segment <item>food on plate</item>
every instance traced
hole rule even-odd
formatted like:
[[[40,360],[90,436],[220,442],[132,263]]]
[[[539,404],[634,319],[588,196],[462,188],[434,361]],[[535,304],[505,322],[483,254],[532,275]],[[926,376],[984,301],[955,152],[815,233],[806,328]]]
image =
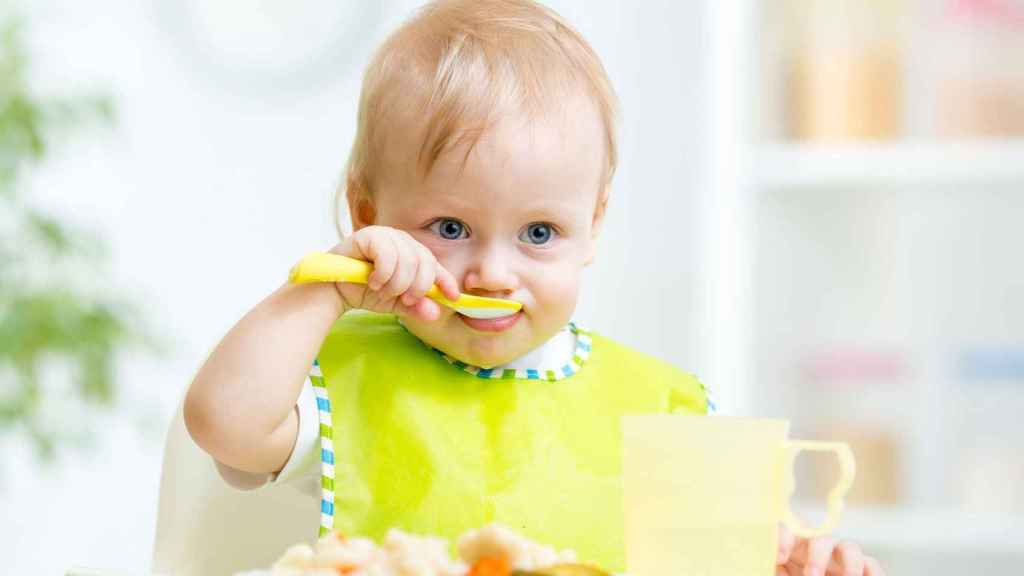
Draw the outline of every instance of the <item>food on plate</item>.
[[[412,535],[396,529],[389,531],[380,546],[367,538],[349,538],[338,532],[327,533],[313,545],[299,544],[288,549],[268,571],[247,572],[236,576],[543,576],[609,576],[596,567],[576,562],[575,553],[568,550],[558,551],[551,547],[534,542],[502,526],[494,524],[463,534],[456,542],[457,558],[451,558],[447,541],[436,537]]]

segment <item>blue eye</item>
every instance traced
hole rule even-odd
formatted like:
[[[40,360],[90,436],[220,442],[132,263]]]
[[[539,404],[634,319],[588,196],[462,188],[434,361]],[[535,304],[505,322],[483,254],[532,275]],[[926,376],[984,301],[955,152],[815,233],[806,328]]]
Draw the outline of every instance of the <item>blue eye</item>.
[[[555,232],[550,224],[542,223],[532,223],[520,234],[520,240],[535,245],[542,245],[548,243],[554,237]]]
[[[452,240],[460,239],[468,236],[466,226],[460,221],[448,218],[441,218],[430,224],[430,229],[436,234],[445,239]]]

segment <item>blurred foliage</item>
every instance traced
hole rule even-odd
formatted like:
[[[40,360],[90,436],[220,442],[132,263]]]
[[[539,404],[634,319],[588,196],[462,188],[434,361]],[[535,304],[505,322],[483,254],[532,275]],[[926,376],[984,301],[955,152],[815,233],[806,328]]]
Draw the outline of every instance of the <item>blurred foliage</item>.
[[[114,292],[101,269],[107,258],[104,245],[100,238],[36,207],[29,201],[26,181],[32,169],[46,161],[57,141],[90,125],[109,126],[113,120],[113,105],[107,97],[43,97],[32,92],[28,79],[29,63],[19,19],[0,14],[0,436],[28,438],[40,458],[51,461],[67,444],[77,444],[118,401],[116,371],[118,354],[128,349],[155,350],[155,343],[142,331],[138,311]]]

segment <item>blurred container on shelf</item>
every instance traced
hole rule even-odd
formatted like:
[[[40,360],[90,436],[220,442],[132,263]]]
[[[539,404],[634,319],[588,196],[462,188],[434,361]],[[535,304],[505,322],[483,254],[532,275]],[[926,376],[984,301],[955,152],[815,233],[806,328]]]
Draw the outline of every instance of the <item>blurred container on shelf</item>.
[[[932,40],[937,76],[935,89],[930,92],[935,95],[935,130],[938,136],[957,138],[984,137],[1008,137],[1024,135],[1024,0],[945,0],[938,16],[938,25],[933,30]]]
[[[858,426],[848,424],[822,427],[815,436],[824,440],[845,442],[850,446],[855,456],[858,472],[854,483],[847,497],[847,501],[854,504],[875,505],[893,505],[903,501],[905,488],[903,480],[904,474],[899,440],[894,432],[875,425],[866,425]],[[832,484],[824,474],[819,474],[815,476],[814,491],[827,490]]]
[[[905,34],[905,6],[902,0],[787,0],[784,29],[786,111],[789,136],[796,139],[833,141],[890,139],[901,135],[903,127],[903,73]]]
[[[970,346],[960,353],[956,370],[958,376],[951,400],[958,437],[952,449],[954,457],[953,466],[962,508],[972,512],[1003,513],[1024,513],[1024,424],[1020,416],[1024,411],[1024,346],[999,344],[983,346]]]
[[[897,351],[844,347],[813,354],[802,365],[803,391],[800,410],[801,419],[810,429],[815,438],[845,442],[851,446],[857,462],[857,477],[846,499],[852,504],[877,505],[893,505],[904,501],[906,489],[905,460],[906,449],[903,444],[908,432],[908,424],[900,407],[909,408],[912,401],[909,380],[910,370],[903,354]],[[834,470],[816,466],[798,481],[806,482],[813,494],[821,494],[834,483]]]
[[[958,379],[964,382],[976,382],[1008,386],[1012,388],[1021,388],[1024,392],[1024,348],[1012,345],[990,345],[986,346],[973,346],[965,348],[960,355],[957,369]]]

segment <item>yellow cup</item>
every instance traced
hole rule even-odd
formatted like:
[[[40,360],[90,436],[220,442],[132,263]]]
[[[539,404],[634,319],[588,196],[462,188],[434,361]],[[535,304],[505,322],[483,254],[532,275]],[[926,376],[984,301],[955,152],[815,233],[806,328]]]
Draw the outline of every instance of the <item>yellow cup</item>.
[[[855,473],[854,457],[847,444],[788,440],[789,421],[724,417],[700,417],[676,415],[637,415],[622,418],[625,531],[627,571],[631,576],[774,576],[779,522],[785,523],[797,535],[808,537],[830,532],[839,520],[844,496],[852,484]],[[794,490],[793,461],[799,451],[830,451],[838,455],[841,478],[828,495],[828,516],[822,525],[813,529],[803,525],[790,510],[789,501]]]

